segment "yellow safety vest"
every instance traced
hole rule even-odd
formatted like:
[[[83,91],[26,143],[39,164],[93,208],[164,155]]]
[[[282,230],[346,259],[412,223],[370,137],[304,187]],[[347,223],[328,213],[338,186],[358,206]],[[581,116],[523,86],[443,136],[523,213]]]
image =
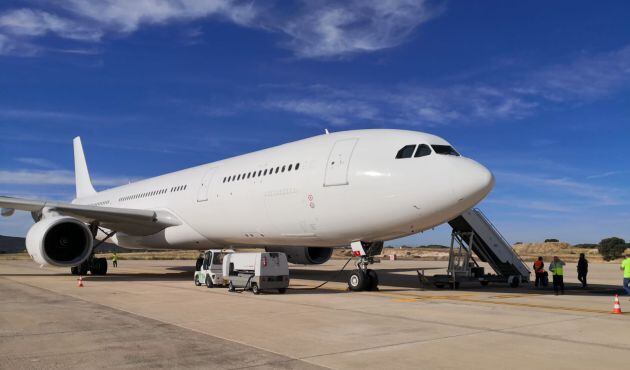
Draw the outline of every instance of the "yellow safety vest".
[[[563,276],[563,266],[559,264],[556,264],[554,263],[552,268],[550,270],[552,271],[553,275],[562,276]]]

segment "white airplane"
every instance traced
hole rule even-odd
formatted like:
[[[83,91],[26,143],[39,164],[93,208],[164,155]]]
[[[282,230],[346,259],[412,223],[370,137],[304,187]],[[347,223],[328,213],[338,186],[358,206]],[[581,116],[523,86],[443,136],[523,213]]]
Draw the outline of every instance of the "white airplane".
[[[71,267],[74,274],[106,274],[107,261],[93,257],[94,240],[107,240],[126,248],[171,249],[192,249],[258,247],[287,254],[289,262],[301,264],[322,264],[331,258],[333,248],[351,246],[359,261],[348,282],[352,290],[375,289],[379,279],[368,266],[382,249],[383,241],[418,233],[453,219],[482,200],[494,187],[494,178],[490,171],[473,160],[463,157],[444,139],[430,134],[400,130],[373,129],[330,133],[187,169],[98,192],[92,186],[80,138],[74,138],[76,199],[69,203],[0,197],[3,216],[10,216],[15,210],[30,211],[36,222],[27,233],[26,242],[28,253],[38,264]]]

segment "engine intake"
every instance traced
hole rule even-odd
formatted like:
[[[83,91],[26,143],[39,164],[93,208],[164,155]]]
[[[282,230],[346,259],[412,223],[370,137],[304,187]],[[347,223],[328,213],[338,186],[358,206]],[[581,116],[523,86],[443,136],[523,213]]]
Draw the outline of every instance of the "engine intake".
[[[82,263],[90,256],[93,246],[93,240],[92,235],[88,227],[82,222],[76,219],[69,217],[48,217],[42,219],[30,228],[26,237],[26,244],[27,250],[35,262],[46,265],[51,265],[63,267],[76,266]]]
[[[295,264],[322,264],[328,261],[331,257],[333,252],[333,248],[307,247],[268,247],[264,249],[268,252],[281,252],[286,254],[288,262]]]

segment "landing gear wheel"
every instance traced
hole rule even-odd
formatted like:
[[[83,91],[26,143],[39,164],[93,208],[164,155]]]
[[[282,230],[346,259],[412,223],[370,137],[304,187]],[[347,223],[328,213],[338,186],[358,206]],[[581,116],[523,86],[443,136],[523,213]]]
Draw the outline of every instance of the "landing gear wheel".
[[[348,281],[348,285],[350,290],[355,291],[361,291],[365,290],[366,285],[368,278],[366,274],[361,270],[354,270],[350,275]]]
[[[94,275],[106,275],[108,266],[107,264],[107,260],[104,258],[94,258],[91,263],[90,270],[93,276]]]
[[[459,289],[460,283],[458,282],[449,282],[448,285],[450,289]]]
[[[210,276],[211,275],[207,275],[205,280],[205,284],[207,288],[213,288],[214,286],[214,285]]]
[[[77,275],[79,274],[79,270],[78,266],[75,266],[71,267],[71,274],[73,275]]]
[[[202,284],[198,281],[198,277],[196,273],[194,276],[194,282],[195,286],[201,286]]]
[[[253,293],[257,295],[258,293],[259,295],[260,291],[258,285],[254,283],[253,285],[252,283],[251,289]]]
[[[368,279],[366,283],[366,289],[369,291],[378,291],[378,287],[379,281],[377,273],[373,270],[369,269],[367,271],[367,275]]]
[[[510,276],[510,278],[508,280],[509,286],[513,288],[517,288],[519,285],[519,280],[518,276]]]
[[[83,275],[87,275],[89,269],[88,268],[88,261],[81,263],[77,268],[78,275],[85,276]]]
[[[232,282],[230,281],[228,284],[228,291],[230,292],[234,292],[235,290],[235,289]]]
[[[285,288],[279,288],[278,291],[280,294],[285,294],[287,289]]]

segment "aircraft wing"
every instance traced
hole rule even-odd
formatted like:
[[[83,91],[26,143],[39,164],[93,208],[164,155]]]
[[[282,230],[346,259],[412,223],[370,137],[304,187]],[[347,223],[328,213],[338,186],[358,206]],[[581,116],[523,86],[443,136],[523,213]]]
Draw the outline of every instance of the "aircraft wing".
[[[149,235],[160,231],[168,227],[182,224],[174,215],[167,211],[163,210],[152,210],[109,207],[74,204],[70,203],[24,199],[0,196],[0,208],[17,210],[28,211],[36,215],[40,214],[45,208],[66,216],[74,217],[88,223],[97,220],[102,227],[132,235]]]

